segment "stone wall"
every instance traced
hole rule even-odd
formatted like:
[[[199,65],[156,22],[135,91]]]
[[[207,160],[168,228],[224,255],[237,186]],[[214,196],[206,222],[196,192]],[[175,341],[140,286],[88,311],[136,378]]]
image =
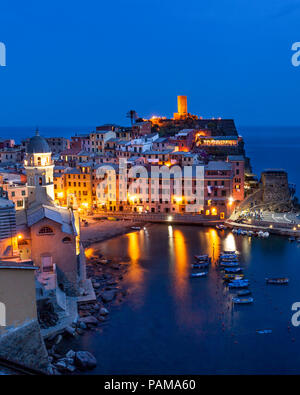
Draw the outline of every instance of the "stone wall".
[[[21,363],[19,364],[25,365],[34,369],[41,370],[46,373],[49,365],[48,358],[48,354],[42,337],[40,332],[40,328],[37,320],[33,320],[17,328],[12,329],[4,334],[0,337],[0,357],[5,358],[11,361]]]
[[[289,202],[290,198],[290,192],[288,184],[288,177],[286,172],[282,170],[267,170],[262,173],[261,178],[262,187],[263,195],[263,203],[285,203]]]

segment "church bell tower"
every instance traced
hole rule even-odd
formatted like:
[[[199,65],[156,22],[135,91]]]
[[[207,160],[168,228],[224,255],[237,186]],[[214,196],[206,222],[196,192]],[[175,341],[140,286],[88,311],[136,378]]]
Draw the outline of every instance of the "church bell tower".
[[[28,205],[30,206],[35,202],[47,204],[54,204],[54,195],[53,174],[54,164],[51,157],[51,151],[46,139],[40,136],[37,129],[35,136],[31,138],[28,144],[26,156],[24,163],[24,165],[27,177],[28,197]]]

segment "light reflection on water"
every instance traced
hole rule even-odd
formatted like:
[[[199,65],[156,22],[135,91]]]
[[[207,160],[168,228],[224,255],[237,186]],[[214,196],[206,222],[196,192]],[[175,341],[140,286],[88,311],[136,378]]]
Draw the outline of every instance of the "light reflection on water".
[[[186,242],[185,238],[183,234],[180,230],[175,229],[173,233],[174,235],[173,239],[174,247],[175,260],[174,265],[174,279],[175,293],[176,297],[180,298],[184,298],[186,296],[188,275],[188,262]]]
[[[140,232],[133,232],[126,235],[128,244],[128,255],[130,259],[130,264],[129,269],[127,275],[127,280],[130,284],[134,286],[135,289],[140,291],[143,286],[144,278],[144,270],[141,265],[139,261],[141,257],[141,248],[144,244],[144,232],[142,231]]]

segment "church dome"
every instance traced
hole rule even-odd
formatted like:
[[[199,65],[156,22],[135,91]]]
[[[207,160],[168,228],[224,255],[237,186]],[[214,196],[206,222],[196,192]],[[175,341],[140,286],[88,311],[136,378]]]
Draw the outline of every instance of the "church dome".
[[[31,154],[36,153],[49,153],[52,151],[51,150],[46,140],[46,139],[39,135],[38,131],[37,131],[35,136],[31,138],[30,139],[30,140],[27,147],[27,153]]]

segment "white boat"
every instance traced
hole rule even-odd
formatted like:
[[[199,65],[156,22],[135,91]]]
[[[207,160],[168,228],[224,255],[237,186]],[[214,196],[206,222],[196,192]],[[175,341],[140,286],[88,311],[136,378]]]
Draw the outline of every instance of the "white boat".
[[[210,257],[206,254],[202,254],[204,255],[196,255],[194,256],[196,260],[197,259],[199,261],[209,261],[210,259]]]
[[[253,303],[254,299],[255,298],[250,297],[246,298],[242,298],[234,297],[232,299],[233,303],[238,304],[248,304]]]
[[[223,252],[222,250],[221,256],[222,254],[227,255],[238,255],[239,253],[239,251],[233,250],[224,250]]]
[[[222,224],[217,224],[216,227],[216,229],[221,230],[225,230],[228,228]]]
[[[136,230],[141,230],[141,227],[137,226],[132,226],[131,229]]]
[[[237,254],[236,256],[235,254],[229,255],[221,254],[219,258],[220,261],[228,261],[226,262],[234,261],[238,260]]]
[[[229,282],[228,286],[230,287],[228,288],[246,288],[250,285],[249,284],[248,280],[238,279],[240,280],[234,280],[230,282]]]
[[[237,267],[239,264],[239,262],[237,261],[221,261],[220,264],[221,267]]]
[[[240,267],[228,267],[224,269],[225,273],[240,273],[242,270],[242,268]]]
[[[287,284],[289,283],[289,279],[285,277],[281,277],[283,278],[266,278],[267,285],[268,284],[273,284],[280,285]]]
[[[195,278],[204,277],[209,273],[206,271],[204,272],[193,273],[189,276],[191,276],[191,278]]]
[[[206,262],[199,263],[201,262],[199,262],[192,264],[192,268],[199,269],[203,269],[208,267],[209,266],[209,262],[208,261]]]
[[[271,334],[272,332],[272,330],[268,329],[264,329],[266,330],[257,330],[256,333],[261,334]]]

